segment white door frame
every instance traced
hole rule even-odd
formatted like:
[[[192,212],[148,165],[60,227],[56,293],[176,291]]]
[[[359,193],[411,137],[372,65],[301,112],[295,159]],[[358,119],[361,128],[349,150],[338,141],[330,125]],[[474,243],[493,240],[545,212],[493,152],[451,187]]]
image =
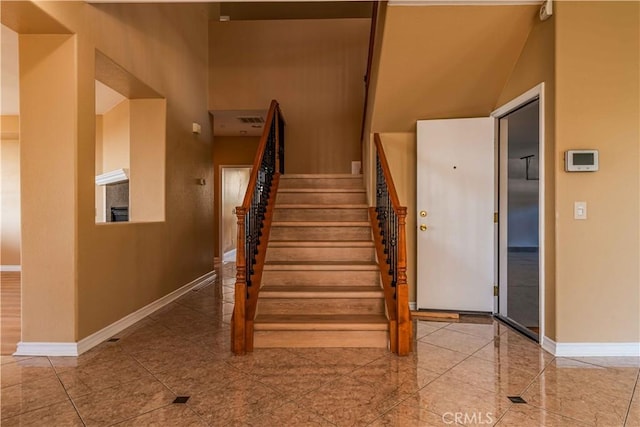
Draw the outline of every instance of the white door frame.
[[[220,262],[222,263],[224,256],[223,250],[224,234],[223,219],[224,193],[224,189],[223,170],[226,168],[247,168],[252,169],[253,165],[249,165],[239,164],[241,165],[229,164],[230,165],[224,164],[226,165],[219,165],[220,192],[220,197],[219,216],[218,220],[219,240],[219,246]]]
[[[539,202],[539,304],[539,341],[542,346],[545,335],[545,235],[545,89],[545,84],[543,82],[500,107],[491,113],[491,117],[495,118],[497,130],[499,120],[520,107],[536,99],[539,100]],[[497,156],[496,161],[497,168],[500,168],[500,154],[498,149],[500,136],[498,132],[495,132],[495,140]],[[497,264],[499,253],[499,243],[501,242],[496,241],[495,252],[495,258]],[[499,310],[496,297],[494,308],[494,314],[498,314]],[[500,222],[504,221],[503,216],[507,213],[498,211],[500,218]],[[498,200],[499,181],[496,187],[496,200]],[[498,283],[499,273],[496,268],[496,283]],[[502,263],[507,260],[501,260]]]

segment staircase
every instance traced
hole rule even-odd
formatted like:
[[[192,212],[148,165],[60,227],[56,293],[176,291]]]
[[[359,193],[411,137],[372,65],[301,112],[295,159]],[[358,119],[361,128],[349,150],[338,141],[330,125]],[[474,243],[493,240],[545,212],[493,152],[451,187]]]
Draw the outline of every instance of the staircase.
[[[389,322],[385,314],[385,301],[375,254],[362,177],[357,175],[281,175],[278,189],[255,318],[253,324],[253,344],[254,348],[288,347],[388,347]]]

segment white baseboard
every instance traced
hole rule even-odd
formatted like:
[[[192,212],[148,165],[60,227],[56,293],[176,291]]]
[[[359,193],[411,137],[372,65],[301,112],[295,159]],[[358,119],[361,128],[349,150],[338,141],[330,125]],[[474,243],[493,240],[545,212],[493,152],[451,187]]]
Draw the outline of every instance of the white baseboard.
[[[640,357],[640,342],[618,343],[557,343],[547,337],[543,337],[542,344],[543,349],[558,357]]]
[[[409,307],[411,311],[413,311],[417,310],[417,302],[413,301],[415,302],[409,302]]]
[[[77,356],[87,351],[137,322],[161,308],[167,305],[186,293],[195,288],[201,288],[216,278],[216,273],[211,271],[176,290],[147,305],[81,340],[76,343],[72,342],[68,343],[62,342],[19,342],[14,356]]]
[[[0,265],[0,272],[21,272],[21,265]]]

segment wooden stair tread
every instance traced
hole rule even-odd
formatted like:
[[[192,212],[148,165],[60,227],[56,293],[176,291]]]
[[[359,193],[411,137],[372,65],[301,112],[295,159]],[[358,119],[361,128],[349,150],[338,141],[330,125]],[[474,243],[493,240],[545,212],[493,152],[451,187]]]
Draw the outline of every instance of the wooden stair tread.
[[[369,227],[370,223],[366,221],[272,221],[272,227]]]
[[[313,271],[322,270],[326,271],[339,270],[353,271],[354,270],[366,271],[373,270],[378,271],[378,263],[371,261],[324,261],[320,262],[316,261],[270,261],[265,263],[264,268],[265,271],[272,270],[306,270]]]
[[[261,330],[362,330],[388,330],[388,319],[383,315],[370,314],[364,315],[354,315],[350,314],[338,315],[268,314],[258,314],[254,321],[254,328],[256,331]]]
[[[371,240],[320,240],[316,241],[298,240],[269,240],[269,247],[335,247],[374,247],[374,242]]]
[[[274,206],[274,209],[337,209],[368,209],[367,204],[294,204],[288,203],[290,204],[278,204]]]
[[[277,193],[365,193],[365,189],[337,188],[279,188]]]
[[[322,178],[331,179],[362,179],[363,175],[359,174],[285,174],[280,176],[280,179],[324,179]]]
[[[260,291],[261,298],[302,298],[315,299],[330,298],[334,299],[343,298],[347,299],[362,298],[382,298],[384,295],[383,289],[379,286],[310,286],[272,285],[264,285]]]

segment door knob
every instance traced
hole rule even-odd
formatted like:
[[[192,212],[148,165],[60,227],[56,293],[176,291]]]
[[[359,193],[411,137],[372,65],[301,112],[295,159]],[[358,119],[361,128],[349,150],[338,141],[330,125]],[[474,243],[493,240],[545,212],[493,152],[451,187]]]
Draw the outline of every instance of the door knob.
[[[420,229],[421,231],[425,231],[427,230],[427,226],[423,224],[420,225]]]

